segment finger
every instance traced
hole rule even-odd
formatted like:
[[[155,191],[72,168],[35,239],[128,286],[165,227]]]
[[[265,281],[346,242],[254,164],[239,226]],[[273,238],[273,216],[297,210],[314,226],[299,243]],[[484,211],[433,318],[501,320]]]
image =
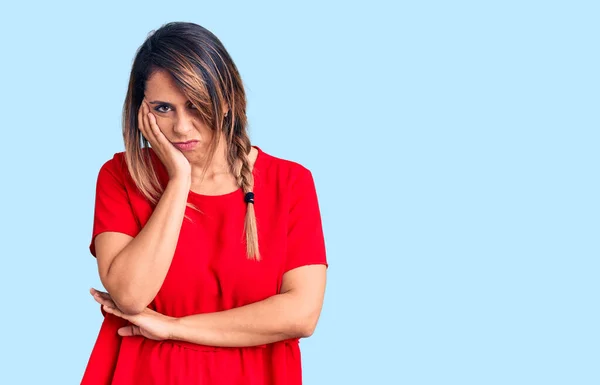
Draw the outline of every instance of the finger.
[[[96,288],[92,288],[91,287],[90,292],[92,295],[97,294],[105,296],[105,295],[109,295],[109,293],[95,289]]]
[[[141,335],[141,331],[139,327],[135,325],[129,325],[118,329],[118,334],[121,336],[132,336]]]
[[[156,120],[156,117],[151,113],[146,114],[148,118],[148,122],[157,141],[157,142],[161,142],[163,141],[162,134]]]
[[[145,139],[148,140],[148,135],[144,119],[145,114],[145,104],[142,100],[142,102],[138,110],[138,127]]]
[[[105,298],[104,295],[104,293],[100,291],[93,288],[90,289],[90,294],[95,298],[93,299],[100,298]]]
[[[93,297],[95,301],[102,305],[106,305],[112,308],[116,308],[116,305],[112,299],[108,299],[99,295],[94,295]]]
[[[121,312],[118,308],[110,306],[104,304],[102,307],[106,312],[114,315],[121,318],[128,320],[130,320],[130,317],[127,315]]]
[[[108,300],[112,301],[112,298],[110,294],[106,292],[96,291],[96,294],[101,297]]]
[[[97,302],[101,304],[105,304],[105,300],[103,298],[96,294],[94,294],[93,297],[93,299]]]
[[[101,299],[105,301],[114,302],[112,298],[109,293],[100,291],[95,289],[93,289],[89,291],[91,292],[91,293],[95,299]]]
[[[148,136],[147,137],[151,144],[155,144],[157,141],[157,136],[158,136],[153,125],[151,124],[150,120],[149,115],[153,115],[149,112],[149,108],[147,106],[145,107],[143,120],[144,118],[145,129]]]

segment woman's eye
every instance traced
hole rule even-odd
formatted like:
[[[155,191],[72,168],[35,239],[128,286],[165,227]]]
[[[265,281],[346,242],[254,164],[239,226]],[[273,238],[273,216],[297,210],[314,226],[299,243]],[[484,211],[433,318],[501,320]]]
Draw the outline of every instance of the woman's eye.
[[[172,109],[171,108],[171,107],[167,105],[160,105],[155,108],[155,111],[162,113],[165,113]],[[191,105],[190,103],[189,108],[192,109],[196,110],[196,108],[192,103]]]
[[[165,105],[161,105],[159,106],[154,109],[158,112],[164,113],[168,111],[161,110],[161,108],[170,108],[169,106]]]

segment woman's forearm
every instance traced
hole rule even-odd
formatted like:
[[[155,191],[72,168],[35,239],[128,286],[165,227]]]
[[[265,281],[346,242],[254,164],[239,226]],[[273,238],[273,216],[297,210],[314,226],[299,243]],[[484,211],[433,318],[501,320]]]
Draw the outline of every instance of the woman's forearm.
[[[112,297],[115,303],[124,313],[133,314],[141,312],[155,297],[163,283],[171,263],[177,244],[186,207],[187,198],[191,181],[183,179],[174,179],[169,182],[149,219],[137,236],[126,245],[113,260],[108,269],[106,280],[103,284]]]
[[[281,293],[261,301],[240,307],[219,312],[193,315],[176,319],[173,326],[171,339],[180,340],[203,345],[227,347],[240,347],[261,345],[292,338],[309,337],[314,330],[320,311],[303,304],[300,296],[293,292]]]

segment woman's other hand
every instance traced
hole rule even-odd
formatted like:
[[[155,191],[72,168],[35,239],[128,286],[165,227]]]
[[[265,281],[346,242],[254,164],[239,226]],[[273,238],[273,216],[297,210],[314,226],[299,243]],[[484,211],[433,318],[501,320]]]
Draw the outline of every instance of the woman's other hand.
[[[176,318],[163,315],[148,308],[146,308],[140,313],[133,315],[129,315],[125,314],[118,309],[111,297],[109,293],[104,292],[91,288],[90,293],[99,304],[101,304],[104,311],[126,320],[133,324],[118,329],[119,336],[142,336],[154,340],[166,340],[172,338],[172,332]]]

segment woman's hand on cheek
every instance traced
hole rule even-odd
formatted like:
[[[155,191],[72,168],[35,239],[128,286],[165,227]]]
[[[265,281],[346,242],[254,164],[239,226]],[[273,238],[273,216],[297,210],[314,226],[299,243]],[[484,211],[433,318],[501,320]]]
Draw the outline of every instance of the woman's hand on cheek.
[[[129,321],[132,325],[123,327],[118,330],[119,336],[141,336],[155,340],[162,340],[171,339],[172,335],[172,331],[177,318],[165,316],[146,307],[143,312],[133,315],[129,315],[125,314],[119,310],[108,293],[96,290],[92,288],[90,293],[98,303],[102,305],[102,309],[106,312]]]

